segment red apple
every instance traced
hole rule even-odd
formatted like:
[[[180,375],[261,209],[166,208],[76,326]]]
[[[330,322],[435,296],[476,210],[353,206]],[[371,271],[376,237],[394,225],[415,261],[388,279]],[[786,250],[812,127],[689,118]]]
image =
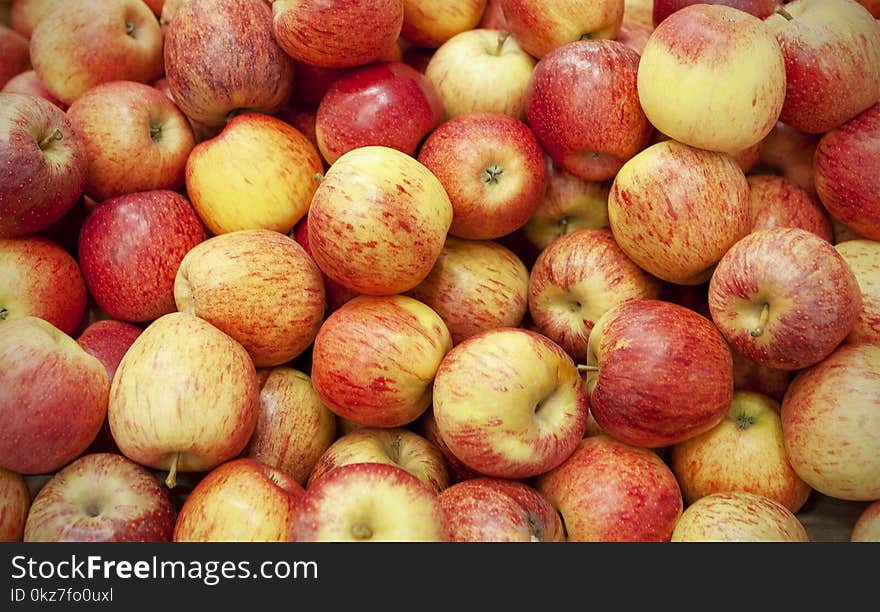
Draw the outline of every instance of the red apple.
[[[31,68],[28,39],[6,25],[0,24],[0,87],[5,86],[9,80]]]
[[[503,12],[503,0],[488,0],[482,16],[477,28],[491,29],[503,31],[509,31],[506,19]]]
[[[124,195],[104,202],[88,215],[80,232],[79,255],[85,281],[91,295],[101,309],[113,318],[130,322],[148,322],[175,310],[174,281],[181,262],[188,251],[208,237],[204,227],[187,199],[174,191],[158,190]]]
[[[676,523],[682,513],[683,503],[679,486],[670,468],[653,451],[628,445],[605,434],[582,440],[572,454],[557,468],[539,477],[535,484],[536,489],[548,499],[562,516],[569,542],[660,542],[669,541]]]
[[[84,143],[63,111],[44,99],[22,94],[0,93],[0,199],[3,203],[3,212],[0,216],[0,238],[20,237],[38,232],[59,220],[72,209],[82,194],[88,174],[88,159]]]
[[[474,29],[482,17],[487,0],[403,0],[404,12],[401,34],[406,40],[420,47],[436,48],[457,34]]]
[[[305,491],[290,474],[249,458],[239,458],[227,462],[213,469],[195,486],[182,505],[173,530],[173,541],[178,542],[288,542],[293,540],[294,525],[299,512],[299,506]]]
[[[793,376],[792,371],[767,367],[750,359],[732,347],[731,352],[733,362],[734,390],[751,391],[763,394],[781,403]]]
[[[5,424],[0,431],[0,467],[24,474],[44,474],[57,470],[81,455],[96,436],[107,411],[109,383],[106,370],[99,360],[86,353],[71,337],[44,320],[36,317],[23,317],[0,323],[0,363],[5,364],[0,370],[0,420]]]
[[[866,342],[880,344],[880,242],[856,239],[843,242],[836,245],[836,249],[847,263],[857,279],[862,295],[862,309],[854,326],[846,340],[856,343]]]
[[[327,313],[334,311],[346,302],[360,293],[348,288],[329,277],[329,276],[321,270],[321,275],[324,283]],[[309,242],[308,215],[305,215],[296,225],[292,232],[292,236],[304,249],[311,257],[311,247]]]
[[[880,499],[868,506],[861,512],[852,528],[850,539],[851,542],[880,542]]]
[[[486,478],[477,478],[455,484],[441,492],[438,497],[448,522],[452,541],[462,542],[565,542],[564,527],[555,509],[545,497],[532,487],[517,481]]]
[[[50,9],[58,4],[57,0],[15,0],[12,4],[11,17],[11,26],[24,37],[30,38],[34,28],[38,22]]]
[[[615,40],[621,42],[634,50],[641,55],[653,31],[652,25],[629,19],[625,15]]]
[[[25,542],[167,542],[171,540],[176,517],[176,512],[168,492],[150,471],[118,454],[106,453],[93,453],[81,457],[57,472],[40,490],[33,501],[25,528],[24,537]]]
[[[804,229],[831,243],[834,239],[831,222],[824,207],[805,190],[786,178],[779,176],[757,174],[746,177],[750,186],[752,231],[782,227],[792,227]]]
[[[67,0],[59,10],[50,10],[37,22],[30,39],[30,56],[35,70],[46,87],[56,98],[69,105],[87,90],[101,83],[123,80],[150,83],[161,77],[163,72],[163,36],[156,17],[142,0]]]
[[[760,495],[746,492],[720,492],[702,498],[685,509],[676,525],[671,538],[673,542],[809,542],[809,538],[805,528],[796,515],[779,502]]]
[[[66,110],[67,107],[53,96],[45,87],[34,70],[28,70],[18,74],[7,81],[0,91],[4,93],[15,93],[29,95],[42,98],[47,100],[62,110]]]
[[[586,360],[589,335],[598,319],[610,308],[630,299],[660,299],[662,283],[632,262],[619,247],[609,230],[580,230],[560,237],[541,252],[531,269],[529,281],[529,310],[532,320],[539,331],[562,346],[575,361]]]
[[[592,413],[601,428],[622,441],[633,445],[655,448],[675,444],[709,430],[723,420],[733,393],[732,357],[724,339],[710,320],[684,307],[666,301],[638,299],[624,302],[610,309],[598,320],[590,334],[587,356],[588,371],[586,384]]]
[[[813,196],[816,196],[813,168],[813,158],[816,147],[820,139],[820,135],[808,134],[798,130],[779,121],[762,142],[759,158],[752,173],[764,173],[777,174],[796,184]]]
[[[455,483],[481,476],[479,473],[469,467],[454,455],[445,442],[440,434],[434,415],[433,410],[426,410],[424,414],[414,423],[414,430],[436,446],[440,451],[445,459],[450,480],[450,483]]]
[[[830,354],[851,331],[861,309],[861,294],[858,283],[850,267],[830,243],[810,232],[797,228],[777,228],[753,232],[732,246],[716,267],[709,285],[709,303],[712,319],[733,347],[754,361],[773,368],[795,370],[814,365]]]
[[[763,20],[773,14],[775,7],[779,4],[779,0],[653,0],[653,22],[656,26],[671,14],[687,6],[700,3],[725,5],[751,14]]]
[[[320,151],[326,161],[331,165],[344,154],[355,148],[374,145],[387,146],[413,156],[422,139],[443,121],[443,107],[431,82],[423,75],[403,62],[381,62],[353,70],[337,79],[321,99],[316,115],[316,135]]]
[[[31,496],[25,479],[19,474],[0,467],[0,542],[22,542],[24,529],[30,506]]]
[[[547,153],[568,172],[589,181],[601,181],[613,178],[623,164],[646,146],[653,130],[639,102],[637,87],[639,54],[622,43],[614,40],[590,40],[570,43],[545,55],[536,66],[530,82],[526,100],[526,112],[528,123]]]

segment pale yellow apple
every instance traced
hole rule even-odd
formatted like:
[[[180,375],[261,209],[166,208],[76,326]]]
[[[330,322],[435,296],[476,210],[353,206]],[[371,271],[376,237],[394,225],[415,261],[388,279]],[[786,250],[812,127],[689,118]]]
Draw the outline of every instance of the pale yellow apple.
[[[880,345],[880,241],[875,241],[864,239],[852,239],[837,243],[835,248],[845,260],[855,275],[862,293],[862,308],[858,318],[852,330],[846,340],[852,342],[866,342]]]
[[[804,526],[794,513],[778,502],[763,496],[745,492],[722,492],[703,497],[686,508],[676,524],[672,534],[671,542],[809,542],[809,537]]]

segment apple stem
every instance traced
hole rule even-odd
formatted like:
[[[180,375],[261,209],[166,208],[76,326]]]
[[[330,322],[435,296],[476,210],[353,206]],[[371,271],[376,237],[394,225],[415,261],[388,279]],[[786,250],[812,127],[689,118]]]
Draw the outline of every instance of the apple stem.
[[[161,126],[151,123],[149,128],[150,136],[151,140],[155,142],[161,133]]]
[[[6,320],[8,316],[9,312],[7,308],[0,308],[0,320]]]
[[[589,33],[584,33],[580,38],[581,41],[591,40],[595,34],[587,32]]]
[[[165,480],[165,484],[169,489],[173,489],[176,485],[176,476],[178,467],[178,463],[180,458],[180,453],[178,452],[173,454],[171,465],[169,469],[169,472]]]
[[[737,427],[741,430],[745,430],[755,423],[754,417],[748,416],[745,414],[741,413],[737,415],[736,420]]]
[[[569,224],[569,220],[566,216],[558,221],[558,225],[560,226],[559,237],[564,236],[568,231]]]
[[[751,337],[757,338],[763,335],[768,318],[769,314],[769,304],[764,302],[761,312],[758,324],[750,333]]]
[[[135,25],[131,22],[126,22],[126,33],[128,36],[132,36],[135,30]]]
[[[494,55],[500,55],[504,45],[506,41],[509,36],[509,32],[503,31],[499,33],[497,41],[497,47]]]
[[[599,372],[599,365],[593,365],[579,364],[576,366],[579,374],[582,374],[592,372]]]
[[[486,168],[483,177],[483,179],[486,184],[493,185],[498,183],[503,172],[503,168],[497,164],[493,164]]]
[[[372,530],[367,526],[360,523],[356,523],[356,524],[352,526],[352,534],[356,539],[361,540],[365,540],[371,538],[373,534]]]
[[[793,17],[781,4],[776,6],[775,12],[789,21],[793,21]]]
[[[313,175],[313,179],[317,184],[321,184],[325,176],[321,173],[316,173]]]
[[[63,134],[59,128],[56,128],[51,134],[38,143],[39,148],[42,149],[52,142],[63,138]]]

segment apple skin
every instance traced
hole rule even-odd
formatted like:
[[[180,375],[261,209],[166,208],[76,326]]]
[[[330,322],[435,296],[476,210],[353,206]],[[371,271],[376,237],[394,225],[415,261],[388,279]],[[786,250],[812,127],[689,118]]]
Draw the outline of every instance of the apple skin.
[[[834,240],[833,229],[826,209],[804,189],[786,178],[779,176],[757,174],[747,176],[751,197],[751,209],[752,231],[782,227],[797,227],[811,232],[830,243]]]
[[[28,39],[6,25],[0,24],[0,71],[0,87],[5,86],[9,80],[31,68]]]
[[[340,436],[320,457],[309,476],[307,488],[312,487],[319,480],[335,469],[354,463],[380,463],[400,467],[416,477],[437,494],[449,486],[449,477],[444,457],[438,448],[431,442],[413,431],[403,428],[382,428],[364,427]]]
[[[453,217],[452,205],[441,183],[425,166],[406,154],[388,147],[370,146],[351,150],[334,163],[324,176],[311,201],[308,217],[310,254],[325,274],[346,287],[362,294],[383,295],[403,293],[417,286],[430,272],[441,252]]]
[[[535,136],[526,124],[503,113],[468,113],[445,121],[430,134],[419,149],[418,158],[442,183],[453,205],[453,217],[449,233],[460,238],[479,240],[495,239],[511,233],[522,227],[536,211],[545,188],[547,171],[543,149]]]
[[[168,492],[150,471],[121,455],[109,453],[94,453],[82,456],[59,471],[42,487],[32,502],[24,533],[24,542],[170,542],[175,524],[176,512]]]
[[[746,492],[719,492],[702,498],[685,509],[674,530],[671,542],[809,542],[808,534],[799,519],[781,503],[763,496]]]
[[[624,15],[624,19],[616,36],[614,39],[628,46],[641,55],[649,38],[653,31],[653,26],[629,19]]]
[[[709,280],[715,265],[732,246],[750,231],[750,194],[747,179],[739,166],[728,155],[699,149],[668,139],[651,145],[627,162],[615,177],[609,194],[608,207],[610,226],[618,245],[633,261],[647,272],[671,283],[686,285],[698,285]]]
[[[412,67],[402,62],[380,62],[355,69],[337,79],[322,98],[317,110],[316,123],[316,135],[321,155],[331,165],[344,154],[355,148],[374,145],[391,147],[414,157],[416,149],[426,135],[443,121],[443,107],[431,81]]]
[[[766,28],[776,37],[785,59],[786,79],[786,94],[779,120],[803,132],[820,134],[833,129],[880,101],[880,23],[862,6],[851,0],[797,0],[785,4],[783,9],[765,20]],[[847,95],[840,95],[843,87]],[[816,58],[829,58],[818,62]]]
[[[509,31],[506,19],[503,12],[503,0],[487,0],[483,15],[476,29],[491,29],[503,31]]]
[[[173,289],[177,310],[198,316],[216,327],[240,343],[248,352],[256,367],[269,367],[283,364],[296,358],[311,346],[324,318],[325,294],[322,276],[315,262],[294,239],[273,230],[259,229],[232,232],[212,237],[196,245],[185,254],[176,273]]]
[[[837,128],[824,134],[818,144],[813,159],[813,166],[816,190],[822,203],[832,216],[857,234],[873,240],[880,240],[880,176],[875,170],[876,159],[880,152],[880,102]]]
[[[33,67],[46,87],[56,98],[69,105],[86,91],[102,83],[122,80],[149,83],[161,78],[163,71],[163,35],[156,17],[142,0],[67,0],[63,10],[50,10],[37,22],[30,39],[30,56]]]
[[[29,235],[46,228],[63,217],[72,209],[82,194],[88,175],[88,157],[84,143],[63,111],[44,99],[22,94],[0,93],[0,194],[4,208],[0,221],[0,238],[11,238]]]
[[[10,79],[0,88],[0,92],[7,93],[16,93],[34,96],[45,99],[53,104],[63,111],[66,111],[67,106],[55,98],[45,87],[34,70],[27,70],[18,74]]]
[[[346,302],[360,293],[348,288],[332,279],[325,273],[321,270],[321,275],[324,283],[326,303],[326,313],[334,311]],[[309,240],[308,212],[296,225],[290,234],[303,248],[311,258],[311,248]]]
[[[260,388],[260,406],[254,431],[243,454],[289,474],[304,487],[314,466],[322,455],[337,438],[336,417],[322,402],[314,389],[309,375],[291,367],[280,366],[272,368],[263,368],[256,370]]]
[[[449,119],[469,112],[497,112],[507,114],[519,120],[525,120],[525,100],[527,91],[537,60],[523,50],[516,40],[504,30],[479,28],[459,33],[441,45],[428,60],[423,73],[433,85],[443,105],[445,118]]]
[[[482,476],[478,472],[470,468],[454,455],[441,436],[432,410],[426,410],[412,426],[415,431],[432,443],[438,448],[445,459],[450,483],[455,483]]]
[[[550,501],[562,517],[566,529],[568,542],[660,542],[669,541],[676,523],[682,513],[683,503],[680,488],[671,470],[658,455],[650,450],[628,445],[607,435],[599,435],[583,439],[571,455],[558,467],[538,477],[534,487]]]
[[[129,81],[115,81],[94,86],[77,98],[66,112],[68,117],[85,144],[89,159],[89,177],[84,190],[87,195],[100,202],[123,194],[162,189],[178,189],[184,185],[184,171],[188,157],[195,143],[192,130],[186,118],[164,93],[150,85]]]
[[[724,5],[698,3],[674,12],[655,28],[642,53],[638,69],[638,97],[646,115],[657,130],[680,142],[702,149],[732,153],[749,148],[765,138],[778,120],[786,95],[786,70],[783,54],[773,35],[760,19],[746,12]],[[673,94],[669,92],[668,83],[679,83]]]
[[[753,232],[733,245],[717,265],[709,285],[709,303],[712,319],[731,345],[750,359],[771,368],[797,370],[813,365],[828,356],[850,333],[861,310],[862,298],[857,279],[846,262],[830,243],[810,232],[799,228],[777,228]]]
[[[526,114],[529,125],[548,155],[568,172],[588,181],[611,180],[625,163],[648,144],[653,129],[640,105],[637,88],[637,75],[639,68],[639,53],[615,40],[587,40],[570,43],[554,50],[543,57],[535,67],[526,95]]]
[[[312,351],[312,382],[318,395],[331,411],[338,415],[364,425],[376,427],[400,427],[417,419],[430,404],[434,376],[444,356],[451,348],[452,342],[448,329],[438,314],[422,302],[403,295],[384,296],[358,296],[349,301],[325,319],[315,339]]]
[[[727,344],[711,321],[689,309],[667,301],[636,299],[621,303],[607,311],[597,322],[590,333],[587,356],[587,366],[598,366],[598,370],[588,372],[586,382],[591,412],[601,428],[616,438],[631,445],[654,448],[672,445],[709,430],[723,420],[733,393],[733,373],[732,358]],[[644,379],[643,372],[652,372],[649,379]]]
[[[586,359],[589,335],[596,322],[608,310],[619,303],[632,299],[660,299],[662,282],[643,271],[620,249],[610,231],[601,230],[579,230],[560,237],[542,251],[531,268],[529,280],[529,311],[532,320],[539,331],[562,346],[576,362]]]
[[[451,452],[474,471],[497,478],[520,479],[536,476],[557,466],[565,460],[583,436],[588,412],[587,399],[575,363],[561,347],[542,334],[520,328],[500,328],[475,335],[454,347],[443,359],[433,382],[433,412],[440,435]]]
[[[77,330],[84,316],[87,298],[86,286],[79,266],[74,258],[58,244],[42,237],[0,239],[0,322],[26,316],[32,316],[42,318],[70,336]]]
[[[235,114],[243,112],[275,113],[291,96],[295,73],[293,61],[276,42],[272,25],[272,6],[262,0],[187,0],[176,11],[165,33],[164,56],[166,75],[175,102],[188,117],[209,126],[222,126]]]
[[[799,186],[812,196],[816,196],[813,162],[814,152],[822,135],[808,134],[800,131],[781,122],[778,122],[762,142],[759,158],[752,173],[776,174],[785,178]]]
[[[58,4],[57,0],[15,0],[12,4],[10,17],[11,23],[11,27],[26,38],[30,38],[34,28],[38,22],[45,14],[49,9]]]
[[[786,454],[778,402],[759,393],[735,391],[725,419],[712,429],[671,447],[670,465],[680,485],[685,503],[690,504],[710,494],[731,491],[743,491],[761,495],[781,503],[793,513],[797,513],[807,500],[813,489],[793,471]]]
[[[779,0],[655,0],[653,4],[652,20],[655,27],[671,14],[687,6],[700,3],[725,5],[751,14],[763,20],[773,14],[775,7],[779,4]]]
[[[751,391],[765,395],[781,403],[785,393],[794,375],[792,371],[767,367],[750,359],[732,347],[731,352],[733,363],[734,387],[735,391]]]
[[[181,507],[173,532],[173,542],[293,542],[293,531],[304,489],[290,474],[249,458],[238,458],[226,462],[214,468],[196,484]]]
[[[616,37],[622,23],[624,11],[624,0],[602,0],[586,3],[576,0],[559,0],[549,3],[538,0],[502,0],[502,10],[510,32],[528,53],[539,59],[556,49],[570,43],[586,39],[612,39]]]
[[[488,329],[519,326],[527,310],[529,272],[523,261],[508,248],[495,241],[466,240],[449,236],[432,270],[422,282],[405,294],[427,304],[443,319],[455,344]]]
[[[259,404],[259,390],[254,366],[244,348],[219,330],[195,316],[174,312],[157,319],[146,328],[129,348],[118,367],[110,390],[108,416],[112,435],[122,453],[129,458],[147,467],[170,470],[168,484],[173,485],[173,472],[207,471],[236,456],[243,451],[255,427]]]
[[[880,499],[865,508],[858,517],[851,531],[850,538],[850,542],[880,542]]]
[[[420,47],[437,48],[457,34],[471,30],[478,25],[487,4],[487,0],[403,0],[404,12],[401,35],[406,40]]]
[[[29,489],[23,476],[19,474],[0,467],[0,542],[19,542],[23,540],[24,529],[29,511],[31,500]]]
[[[297,61],[320,67],[345,68],[364,65],[380,60],[387,49],[395,43],[400,33],[404,17],[404,0],[358,0],[342,3],[328,3],[318,0],[299,1],[281,0],[272,3],[274,36],[283,50]],[[352,25],[357,23],[357,31],[352,31]]]
[[[457,483],[441,492],[438,496],[449,526],[452,542],[565,542],[565,532],[559,515],[547,499],[535,489],[521,482],[501,479],[477,478]]]
[[[268,229],[287,234],[306,213],[318,185],[314,178],[325,169],[319,153],[303,134],[280,119],[259,113],[239,114],[229,121],[218,136],[196,145],[187,159],[185,173],[187,191],[195,209],[208,228],[215,234],[248,229]]]
[[[856,239],[843,242],[834,246],[847,263],[857,279],[862,296],[862,308],[852,330],[847,338],[847,342],[880,344],[880,242],[867,240]]]
[[[834,498],[857,501],[872,501],[880,498],[880,440],[875,432],[880,431],[880,344],[844,344],[816,365],[799,372],[791,383],[782,403],[781,414],[786,451],[794,471],[817,491]]]
[[[129,322],[149,322],[176,310],[174,295],[174,283],[180,264],[187,252],[208,238],[204,226],[185,197],[174,191],[157,190],[123,195],[103,202],[86,217],[79,235],[79,260],[89,293],[102,311],[113,318]]]
[[[0,323],[0,361],[6,365],[0,370],[0,419],[5,424],[0,433],[0,466],[21,474],[44,474],[55,471],[81,455],[97,435],[107,411],[109,384],[107,373],[101,362],[84,351],[71,337],[42,319],[35,317],[23,317]]]

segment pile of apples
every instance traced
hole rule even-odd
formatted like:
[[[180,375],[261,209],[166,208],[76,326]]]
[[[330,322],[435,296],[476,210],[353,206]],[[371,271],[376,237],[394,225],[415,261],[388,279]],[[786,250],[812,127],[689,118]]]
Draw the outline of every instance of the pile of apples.
[[[875,0],[349,0],[0,0],[0,433],[0,539],[34,541],[809,541],[800,513],[814,494],[863,505],[847,539],[880,541],[880,3]]]

